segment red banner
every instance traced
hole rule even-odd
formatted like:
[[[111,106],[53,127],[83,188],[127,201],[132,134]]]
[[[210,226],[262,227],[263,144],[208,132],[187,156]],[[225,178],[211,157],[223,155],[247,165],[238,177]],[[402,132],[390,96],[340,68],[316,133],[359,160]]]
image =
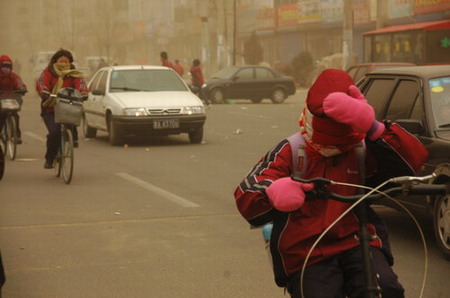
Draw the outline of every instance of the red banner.
[[[298,5],[296,4],[291,4],[289,5],[283,5],[278,7],[277,11],[277,15],[278,27],[286,27],[299,25],[298,24],[299,17],[298,12]]]
[[[450,9],[450,0],[414,0],[414,14],[423,14],[435,12]]]

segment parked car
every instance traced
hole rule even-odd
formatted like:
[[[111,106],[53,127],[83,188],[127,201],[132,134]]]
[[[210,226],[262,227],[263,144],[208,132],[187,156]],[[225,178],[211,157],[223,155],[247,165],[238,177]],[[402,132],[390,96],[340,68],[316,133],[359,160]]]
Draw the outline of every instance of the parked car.
[[[386,119],[394,121],[416,136],[424,145],[430,154],[421,174],[428,174],[434,172],[438,176],[429,183],[442,183],[447,185],[450,192],[450,66],[440,66],[416,66],[379,70],[370,73],[358,84],[368,101],[375,108],[377,120]],[[404,203],[412,207],[419,207],[428,211],[433,217],[435,237],[440,248],[446,256],[450,258],[450,193],[445,196],[433,197],[429,196],[398,198]]]
[[[392,62],[377,62],[375,63],[363,63],[354,65],[348,68],[346,72],[352,77],[355,82],[357,82],[363,78],[365,74],[375,70],[380,70],[397,67],[414,66],[416,65],[412,63]]]
[[[294,94],[296,89],[294,79],[291,77],[284,76],[273,70],[267,67],[261,66],[243,66],[241,67],[231,66],[225,68],[211,76],[202,87],[203,96],[207,96],[211,102],[218,104],[223,102],[226,99],[249,99],[255,103],[259,103],[265,98],[270,98],[272,102],[277,104],[281,103],[290,95]]]
[[[111,66],[102,68],[97,71],[89,83],[89,89],[88,100],[84,102],[83,130],[85,137],[94,138],[98,129],[108,131],[109,135],[109,142],[113,145],[119,145],[123,143],[123,138],[129,136],[161,135],[165,136],[173,134],[187,133],[191,143],[201,143],[203,136],[203,128],[206,118],[205,110],[202,101],[192,93],[185,82],[170,68],[159,66]]]

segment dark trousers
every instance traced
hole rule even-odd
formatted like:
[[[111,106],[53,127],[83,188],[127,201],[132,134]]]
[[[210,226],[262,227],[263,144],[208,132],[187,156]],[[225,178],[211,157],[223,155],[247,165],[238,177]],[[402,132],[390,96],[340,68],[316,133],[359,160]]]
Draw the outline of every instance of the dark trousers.
[[[61,144],[61,125],[56,123],[55,122],[55,118],[54,113],[50,113],[46,114],[41,114],[48,131],[47,140],[47,150],[45,156],[46,160],[53,161],[57,154]],[[72,133],[74,141],[78,141],[78,135],[76,126],[70,126]]]
[[[53,113],[49,114],[43,114],[42,117],[48,131],[47,140],[46,144],[47,148],[45,156],[45,159],[49,161],[53,161],[57,154],[60,147],[61,139],[61,127],[60,125],[55,123],[55,118]]]
[[[360,246],[332,258],[306,267],[303,279],[303,289],[305,298],[342,298],[346,297],[353,298],[364,298],[364,278],[363,265]],[[399,298],[404,298],[404,290],[397,277],[388,263],[386,258],[382,251],[376,248],[371,247],[373,269],[377,275],[377,280],[382,292],[382,297]],[[300,297],[300,272],[290,277],[287,288],[292,297],[296,298]]]

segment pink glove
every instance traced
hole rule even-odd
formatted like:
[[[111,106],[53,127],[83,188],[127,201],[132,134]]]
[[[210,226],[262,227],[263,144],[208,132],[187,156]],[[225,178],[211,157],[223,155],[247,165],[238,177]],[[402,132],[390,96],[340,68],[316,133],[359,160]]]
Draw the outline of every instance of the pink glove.
[[[305,191],[307,192],[312,190],[314,186],[312,183],[303,183],[292,180],[290,177],[284,177],[275,181],[267,188],[266,192],[269,198],[271,205],[276,209],[280,211],[286,212],[290,212],[299,209],[303,205],[306,196]]]
[[[374,140],[381,136],[385,129],[384,124],[375,120],[375,115],[374,110],[367,102],[362,94],[356,86],[353,85],[349,87],[349,95],[343,92],[334,92],[329,94],[323,101],[323,107],[325,114],[336,121],[351,126],[356,131],[360,133],[366,133],[370,140]]]

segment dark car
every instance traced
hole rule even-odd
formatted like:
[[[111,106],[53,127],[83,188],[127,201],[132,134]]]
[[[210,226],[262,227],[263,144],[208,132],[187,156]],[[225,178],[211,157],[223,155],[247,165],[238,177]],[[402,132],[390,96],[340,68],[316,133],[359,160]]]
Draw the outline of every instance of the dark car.
[[[429,152],[429,156],[421,174],[429,174],[433,172],[438,175],[429,183],[445,183],[450,191],[450,66],[416,66],[388,69],[371,72],[358,84],[368,101],[375,108],[377,120],[386,119],[394,121],[402,126],[421,141]],[[450,194],[445,196],[429,197],[431,196],[409,197],[405,200],[399,197],[401,201],[413,209],[417,207],[423,210],[427,210],[433,217],[435,235],[439,246],[446,256],[450,258]]]
[[[416,65],[412,63],[394,62],[375,62],[371,63],[362,63],[354,65],[348,68],[346,72],[352,77],[355,82],[357,82],[363,78],[365,74],[375,70],[381,70],[390,68],[410,66],[414,66]]]
[[[232,66],[223,69],[210,77],[202,87],[202,92],[212,103],[221,103],[226,99],[249,99],[255,103],[259,103],[265,98],[270,98],[273,103],[281,103],[290,95],[294,94],[296,90],[295,83],[293,78],[282,75],[275,71],[267,67],[261,66],[244,66],[240,67]]]

